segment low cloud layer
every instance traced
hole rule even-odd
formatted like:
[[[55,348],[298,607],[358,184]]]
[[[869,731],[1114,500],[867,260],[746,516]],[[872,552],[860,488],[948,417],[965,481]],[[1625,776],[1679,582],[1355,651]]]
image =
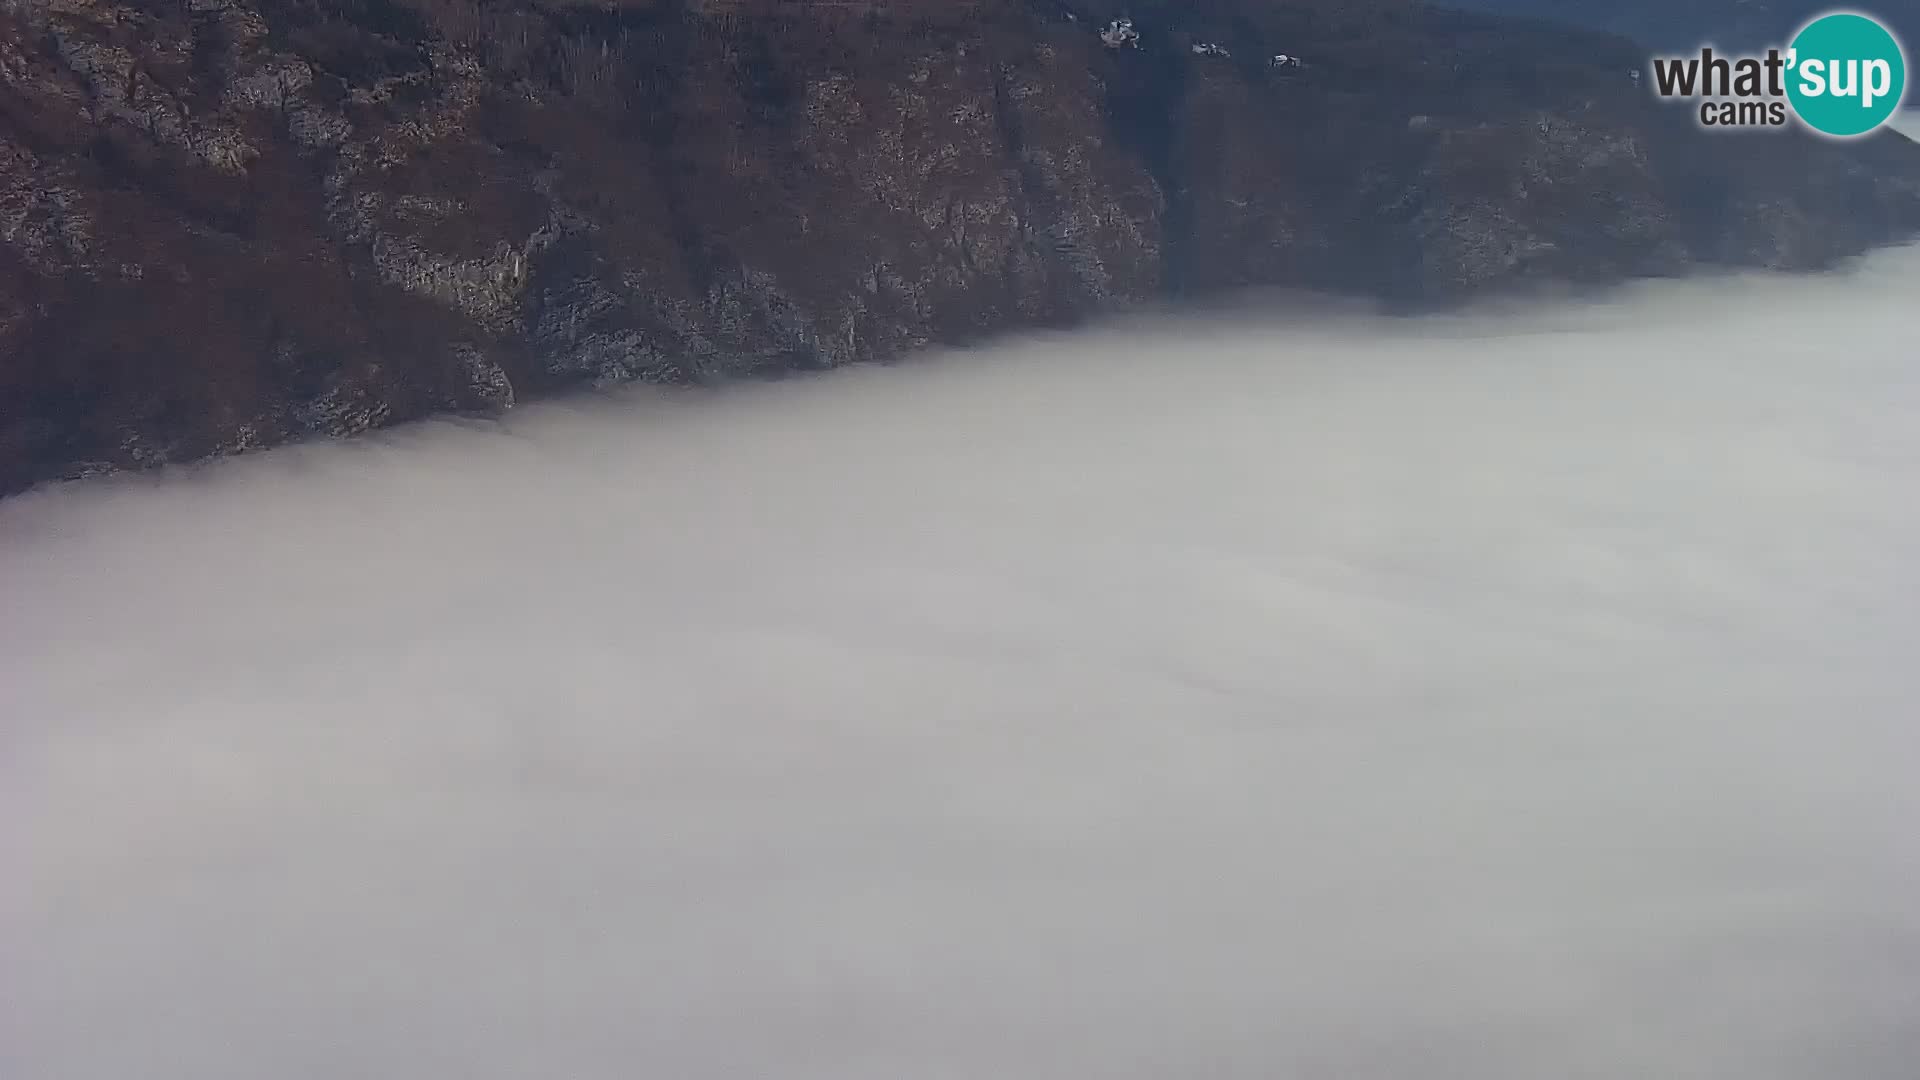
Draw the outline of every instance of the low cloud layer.
[[[1901,1078],[1920,1060],[1920,500],[1919,248],[1818,279],[1741,278],[1639,287],[1596,302],[1429,317],[1154,322],[723,393],[636,394],[522,410],[502,425],[442,423],[171,474],[65,487],[0,503],[0,865],[0,1075],[19,1080],[791,1078]]]

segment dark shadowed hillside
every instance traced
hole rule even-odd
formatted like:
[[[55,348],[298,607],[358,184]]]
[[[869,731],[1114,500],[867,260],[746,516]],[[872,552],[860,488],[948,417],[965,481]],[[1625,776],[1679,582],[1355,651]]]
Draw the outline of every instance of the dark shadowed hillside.
[[[1816,16],[1835,9],[1857,11],[1877,17],[1908,45],[1920,42],[1920,3],[1915,0],[1878,0],[1863,4],[1839,4],[1819,0],[1522,0],[1445,0],[1440,6],[1509,15],[1542,18],[1623,35],[1662,50],[1689,51],[1709,43],[1725,49],[1756,49],[1785,44],[1795,31]]]
[[[1096,32],[1114,5],[1048,0],[870,4],[383,0],[5,0],[0,3],[0,488],[355,431],[437,411],[495,411],[534,394],[622,380],[689,381],[889,359],[918,346],[1077,320],[1114,307],[1252,285],[1298,286],[1427,303],[1543,278],[1598,282],[1719,263],[1810,269],[1920,227],[1920,149],[1891,133],[1843,147],[1786,134],[1714,139],[1630,82],[1645,56],[1625,39],[1395,3],[1134,2],[1138,47],[1108,48]],[[1273,68],[1282,51],[1305,66]]]

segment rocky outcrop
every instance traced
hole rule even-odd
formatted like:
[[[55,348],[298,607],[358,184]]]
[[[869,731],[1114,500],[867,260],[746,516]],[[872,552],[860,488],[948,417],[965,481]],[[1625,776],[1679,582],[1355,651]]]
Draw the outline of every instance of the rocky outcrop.
[[[1138,45],[1103,44],[1103,6],[1041,0],[868,4],[391,0],[0,0],[0,487],[245,449],[314,434],[338,435],[440,411],[494,411],[564,387],[634,380],[693,381],[883,360],[932,342],[962,342],[1014,327],[1066,324],[1113,307],[1253,285],[1287,285],[1432,303],[1543,276],[1598,282],[1713,263],[1812,268],[1920,226],[1920,149],[1890,134],[1843,146],[1782,134],[1715,138],[1650,100],[1628,75],[1643,59],[1628,42],[1377,2],[1134,4]],[[1304,57],[1302,67],[1272,67],[1276,52]]]

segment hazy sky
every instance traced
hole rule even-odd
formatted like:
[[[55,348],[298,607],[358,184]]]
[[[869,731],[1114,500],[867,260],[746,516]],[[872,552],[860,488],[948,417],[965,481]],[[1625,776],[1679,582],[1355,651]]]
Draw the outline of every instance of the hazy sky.
[[[1601,302],[1427,319],[1143,324],[716,394],[632,395],[521,410],[502,425],[439,424],[150,478],[76,485],[0,502],[0,1074],[12,1080],[1225,1078],[1911,1080],[1920,1050],[1920,376],[1920,248],[1830,276],[1641,286]]]

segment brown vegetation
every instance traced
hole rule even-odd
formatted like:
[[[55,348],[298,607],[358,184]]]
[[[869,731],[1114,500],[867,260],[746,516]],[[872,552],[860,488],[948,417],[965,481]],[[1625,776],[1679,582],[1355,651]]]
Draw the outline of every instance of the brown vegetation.
[[[1181,293],[1269,283],[1434,299],[1544,273],[1597,280],[1719,261],[1811,266],[1920,224],[1914,147],[1889,139],[1846,148],[1788,138],[1711,142],[1634,93],[1621,43],[1417,17],[1396,2],[1138,4],[1147,48],[1116,55],[1091,32],[1099,0],[841,4],[451,0],[206,0],[188,5],[64,0],[0,8],[0,490],[47,478],[173,461],[449,410],[488,410],[569,385],[634,379],[689,380],[885,359],[932,341],[960,341]],[[1282,45],[1315,61],[1299,76],[1272,73],[1259,57]],[[1193,57],[1187,41],[1232,43],[1234,61]]]

